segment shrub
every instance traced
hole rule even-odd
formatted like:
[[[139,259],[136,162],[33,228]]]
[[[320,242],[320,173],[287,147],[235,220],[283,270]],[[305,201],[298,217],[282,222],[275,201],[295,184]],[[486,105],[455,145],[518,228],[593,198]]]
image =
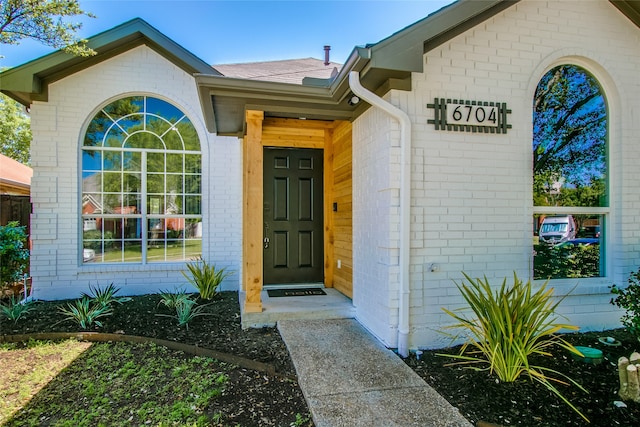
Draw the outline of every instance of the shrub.
[[[597,277],[600,275],[600,250],[599,245],[594,245],[588,246],[584,245],[568,246],[558,245],[554,246],[548,244],[543,243],[534,246],[535,253],[534,262],[534,279],[576,278]]]
[[[640,338],[640,269],[636,272],[629,273],[628,284],[626,288],[620,288],[615,285],[611,286],[611,292],[617,296],[611,299],[610,303],[626,311],[621,317],[621,322],[631,333]]]
[[[190,274],[183,271],[182,273],[189,282],[191,284],[197,288],[201,298],[206,300],[210,300],[214,298],[217,292],[217,289],[222,281],[231,274],[223,268],[216,270],[215,264],[208,264],[204,259],[200,258],[194,262],[186,264]]]
[[[568,383],[556,377],[562,377],[585,391],[582,387],[565,375],[543,367],[529,364],[529,357],[533,355],[552,356],[547,349],[556,345],[579,355],[581,354],[574,347],[556,334],[562,329],[577,330],[577,327],[557,322],[555,310],[563,298],[553,303],[551,299],[554,290],[546,288],[547,282],[534,292],[530,281],[523,283],[514,272],[514,285],[508,288],[506,277],[498,291],[494,291],[487,279],[474,279],[463,273],[468,283],[455,283],[469,307],[462,311],[472,310],[473,318],[446,309],[442,309],[458,322],[451,328],[461,328],[469,334],[468,341],[463,345],[459,354],[452,357],[462,360],[464,364],[484,364],[489,366],[484,368],[472,367],[479,370],[488,370],[504,382],[513,382],[525,373],[532,379],[542,384],[558,396],[581,416],[586,419],[559,391],[551,382]],[[464,354],[469,346],[475,349],[470,355]]]
[[[26,227],[18,225],[18,222],[14,221],[4,226],[0,226],[0,286],[5,286],[21,280],[28,269],[29,251],[26,246],[27,240]]]

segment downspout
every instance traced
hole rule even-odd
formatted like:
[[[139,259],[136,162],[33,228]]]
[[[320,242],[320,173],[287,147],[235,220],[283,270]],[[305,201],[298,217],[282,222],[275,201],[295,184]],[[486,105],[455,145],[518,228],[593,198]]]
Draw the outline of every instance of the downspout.
[[[401,166],[400,189],[400,249],[399,262],[400,266],[399,283],[400,287],[399,293],[398,354],[405,359],[409,354],[408,344],[409,326],[410,262],[410,225],[411,167],[410,157],[411,149],[411,121],[406,113],[362,86],[360,80],[359,72],[351,71],[349,75],[349,85],[354,94],[373,106],[381,109],[397,120],[400,126]]]

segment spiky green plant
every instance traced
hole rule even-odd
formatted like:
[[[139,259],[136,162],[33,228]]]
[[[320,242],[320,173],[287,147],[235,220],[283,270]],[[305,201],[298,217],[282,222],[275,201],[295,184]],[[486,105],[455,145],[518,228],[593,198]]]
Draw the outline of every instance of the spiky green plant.
[[[82,293],[82,296],[90,299],[101,305],[106,306],[116,303],[121,304],[132,299],[129,297],[116,297],[116,293],[121,289],[116,287],[111,282],[107,287],[103,288],[98,285],[95,286],[89,285],[89,293]]]
[[[28,313],[33,307],[33,301],[21,301],[18,297],[12,296],[7,303],[0,303],[0,311],[7,319],[11,320],[15,323],[24,315]]]
[[[187,295],[187,297],[176,300],[174,308],[177,314],[173,315],[161,314],[156,314],[156,316],[169,317],[177,318],[179,326],[184,326],[188,331],[188,324],[197,317],[208,315],[211,315],[203,310],[211,304],[197,305],[196,301]]]
[[[173,292],[169,291],[163,291],[159,294],[161,298],[159,304],[162,304],[171,309],[176,309],[177,305],[181,303],[185,300],[190,299],[190,295],[185,292],[184,288],[179,289],[175,288]]]
[[[89,329],[94,325],[102,327],[102,323],[99,319],[105,317],[110,316],[113,312],[110,306],[95,302],[87,296],[84,296],[72,303],[67,303],[66,307],[59,307],[59,311],[64,315],[66,321],[73,321],[83,329]]]
[[[555,394],[587,421],[585,416],[561,394],[553,383],[565,384],[572,383],[585,392],[584,388],[562,373],[540,366],[534,366],[529,363],[529,357],[533,355],[551,356],[550,347],[557,346],[576,354],[582,355],[576,348],[556,334],[562,330],[578,330],[576,326],[558,322],[558,315],[554,312],[564,297],[552,302],[553,288],[547,288],[546,282],[534,292],[530,280],[525,283],[514,274],[514,284],[509,288],[505,277],[499,290],[494,291],[486,277],[482,279],[473,279],[463,272],[466,282],[455,283],[469,307],[453,311],[443,308],[443,310],[458,322],[450,328],[462,328],[467,334],[468,339],[463,345],[459,354],[453,356],[476,370],[488,370],[498,376],[499,380],[505,382],[513,382],[523,374],[527,374],[531,379],[540,383]],[[471,318],[462,313],[469,310],[474,314]],[[483,367],[472,366],[475,364],[486,365]],[[474,349],[467,354],[468,347]]]
[[[201,298],[205,300],[210,300],[214,298],[221,282],[232,273],[231,272],[227,272],[225,268],[217,269],[214,264],[208,264],[203,258],[199,258],[194,262],[186,264],[189,271],[189,274],[183,271],[182,273],[189,282],[191,284],[197,288]]]

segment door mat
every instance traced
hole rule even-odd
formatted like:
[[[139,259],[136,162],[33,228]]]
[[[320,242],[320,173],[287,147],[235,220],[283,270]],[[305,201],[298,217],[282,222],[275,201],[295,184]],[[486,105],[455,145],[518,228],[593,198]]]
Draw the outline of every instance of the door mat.
[[[298,288],[296,289],[271,289],[267,290],[269,297],[285,297],[304,296],[323,295],[327,294],[320,288]]]

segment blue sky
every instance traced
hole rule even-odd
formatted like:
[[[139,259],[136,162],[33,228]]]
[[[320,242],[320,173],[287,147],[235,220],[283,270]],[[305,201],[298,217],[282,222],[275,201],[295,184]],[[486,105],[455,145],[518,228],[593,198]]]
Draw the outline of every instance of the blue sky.
[[[217,64],[314,57],[320,59],[324,57],[323,45],[331,45],[331,61],[343,63],[355,46],[377,42],[452,2],[452,0],[428,0],[396,1],[370,0],[336,1],[302,0],[295,1],[193,0],[80,0],[81,8],[98,16],[94,19],[82,17],[83,27],[79,33],[80,37],[90,37],[136,17],[140,17],[185,48],[208,63]],[[29,41],[24,41],[18,46],[0,45],[0,67],[14,67],[52,52],[51,48]]]

